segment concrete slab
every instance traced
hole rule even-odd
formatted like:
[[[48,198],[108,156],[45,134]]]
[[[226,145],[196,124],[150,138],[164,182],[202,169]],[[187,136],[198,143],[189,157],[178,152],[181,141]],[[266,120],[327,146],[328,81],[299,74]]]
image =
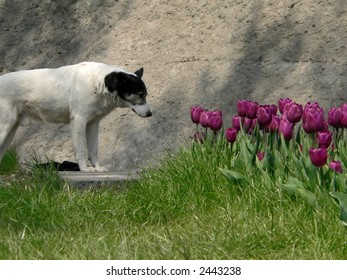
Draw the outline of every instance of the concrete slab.
[[[105,183],[110,184],[114,183],[118,184],[123,183],[130,180],[135,180],[139,177],[137,173],[130,173],[125,171],[111,172],[103,173],[105,172],[92,172],[70,171],[61,171],[57,173],[60,177],[60,178],[66,181],[70,182],[74,184],[83,185],[95,184],[97,185]]]

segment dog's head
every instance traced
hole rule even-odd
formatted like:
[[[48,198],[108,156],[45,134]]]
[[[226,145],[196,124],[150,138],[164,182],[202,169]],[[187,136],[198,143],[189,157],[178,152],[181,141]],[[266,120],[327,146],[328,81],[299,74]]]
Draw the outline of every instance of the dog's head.
[[[121,100],[121,106],[125,107],[129,107],[138,115],[142,117],[149,117],[153,115],[150,109],[147,104],[146,98],[147,94],[147,90],[145,85],[141,78],[142,78],[144,69],[142,68],[133,73],[135,74],[123,72],[113,72],[109,74],[105,77],[105,85],[110,92],[116,91]]]

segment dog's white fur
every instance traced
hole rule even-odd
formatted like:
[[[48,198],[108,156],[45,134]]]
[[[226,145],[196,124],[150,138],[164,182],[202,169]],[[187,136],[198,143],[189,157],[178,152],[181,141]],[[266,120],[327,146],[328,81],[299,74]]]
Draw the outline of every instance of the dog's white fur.
[[[107,170],[98,163],[98,137],[99,121],[116,107],[130,106],[139,116],[144,116],[150,111],[146,103],[142,105],[130,104],[119,98],[117,92],[111,93],[105,85],[105,76],[112,72],[123,72],[128,74],[135,75],[124,70],[110,65],[93,62],[83,62],[83,63],[52,69],[25,70],[6,74],[0,77],[0,160],[11,142],[19,125],[28,123],[28,119],[34,119],[49,122],[70,123],[72,140],[74,147],[76,159],[82,171],[95,171],[102,172]],[[88,167],[85,156],[86,147],[92,167]]]

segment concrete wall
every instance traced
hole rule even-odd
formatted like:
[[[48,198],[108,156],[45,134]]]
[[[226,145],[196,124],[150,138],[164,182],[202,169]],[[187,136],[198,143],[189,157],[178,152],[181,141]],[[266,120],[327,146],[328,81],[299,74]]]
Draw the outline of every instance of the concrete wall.
[[[290,97],[298,102],[317,101],[327,109],[331,106],[347,102],[347,67],[346,63],[347,21],[347,2],[343,0],[326,0],[284,1],[268,0],[199,1],[171,0],[143,1],[139,0],[73,1],[18,1],[0,0],[0,70],[4,73],[10,71],[43,67],[55,67],[87,60],[106,62],[134,71],[143,65],[145,69],[144,79],[149,91],[149,102],[153,110],[153,117],[143,120],[127,109],[116,110],[102,121],[100,140],[100,155],[103,162],[113,169],[127,169],[145,165],[156,157],[161,157],[167,150],[171,151],[190,140],[194,127],[190,122],[190,105],[201,105],[209,109],[223,109],[225,124],[229,126],[231,117],[236,111],[237,99],[250,99],[263,103],[274,103],[281,97]],[[68,126],[35,124],[34,126],[21,128],[14,142],[23,159],[31,153],[57,160],[73,159],[72,147]]]

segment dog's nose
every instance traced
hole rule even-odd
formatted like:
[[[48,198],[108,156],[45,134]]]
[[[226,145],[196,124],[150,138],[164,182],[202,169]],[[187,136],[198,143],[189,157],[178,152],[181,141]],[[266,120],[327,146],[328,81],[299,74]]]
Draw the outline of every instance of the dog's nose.
[[[148,111],[146,115],[146,117],[151,117],[152,116],[152,112],[150,111]]]

